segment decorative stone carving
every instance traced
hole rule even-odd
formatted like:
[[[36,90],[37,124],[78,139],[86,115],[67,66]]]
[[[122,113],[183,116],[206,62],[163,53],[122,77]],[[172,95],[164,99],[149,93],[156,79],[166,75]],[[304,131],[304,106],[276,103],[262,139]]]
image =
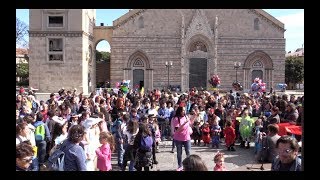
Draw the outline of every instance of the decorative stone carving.
[[[204,10],[199,10],[197,9],[194,16],[193,17],[190,24],[189,25],[186,31],[186,39],[190,39],[193,36],[197,34],[202,34],[207,37],[211,38],[213,37],[213,33],[208,22],[206,15],[204,14]]]

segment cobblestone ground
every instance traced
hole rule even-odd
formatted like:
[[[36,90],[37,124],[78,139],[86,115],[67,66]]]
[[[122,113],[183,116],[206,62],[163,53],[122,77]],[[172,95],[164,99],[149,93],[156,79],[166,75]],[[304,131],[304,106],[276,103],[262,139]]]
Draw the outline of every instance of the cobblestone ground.
[[[213,171],[214,164],[213,160],[214,154],[218,151],[225,153],[225,166],[228,171],[261,171],[260,166],[261,168],[261,163],[258,163],[254,158],[254,143],[250,143],[250,149],[240,148],[238,143],[235,144],[236,151],[227,151],[224,143],[221,144],[219,149],[214,149],[210,147],[200,146],[196,146],[192,145],[191,154],[196,154],[200,156],[205,162],[210,171]],[[177,167],[177,159],[176,148],[172,154],[171,151],[171,141],[162,141],[159,147],[160,152],[156,153],[157,159],[159,163],[152,168],[151,171],[175,171]],[[119,171],[117,164],[117,158],[115,152],[112,156],[112,165],[114,171]],[[271,162],[263,165],[265,171],[270,171],[271,167]],[[186,157],[184,149],[183,151],[182,158],[183,159]]]

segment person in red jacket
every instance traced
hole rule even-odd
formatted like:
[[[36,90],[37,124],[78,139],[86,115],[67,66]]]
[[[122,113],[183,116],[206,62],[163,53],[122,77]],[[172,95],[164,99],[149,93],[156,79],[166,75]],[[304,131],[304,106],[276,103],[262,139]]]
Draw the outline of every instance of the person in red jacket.
[[[235,151],[234,146],[236,137],[235,130],[232,126],[232,122],[231,121],[227,121],[226,124],[226,128],[224,129],[225,139],[226,146],[228,151]]]
[[[210,135],[210,130],[209,123],[207,122],[205,123],[204,124],[202,128],[202,139],[204,143],[205,147],[207,144],[208,146],[211,140]]]

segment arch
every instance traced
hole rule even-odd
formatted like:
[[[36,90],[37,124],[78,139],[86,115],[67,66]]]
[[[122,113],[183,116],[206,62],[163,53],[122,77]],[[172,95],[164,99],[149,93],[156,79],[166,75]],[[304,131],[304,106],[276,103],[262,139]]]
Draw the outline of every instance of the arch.
[[[263,67],[267,69],[273,69],[273,64],[272,60],[268,54],[260,50],[256,51],[252,52],[254,53],[249,54],[245,61],[244,66],[244,68],[248,68],[250,69],[255,64],[253,63],[259,62],[256,60],[259,60],[262,64]]]
[[[197,35],[192,36],[188,41],[186,44],[186,48],[189,53],[192,48],[193,50],[193,46],[198,43],[202,43],[203,45],[206,49],[209,54],[211,54],[210,51],[212,48],[213,50],[212,44],[209,38],[201,34],[197,34]]]
[[[148,69],[150,69],[151,68],[149,59],[146,54],[146,53],[141,50],[136,50],[129,58],[127,64],[127,68],[131,68],[135,66],[136,62],[136,60],[142,61],[140,62],[145,66],[142,66]]]
[[[273,87],[273,62],[269,55],[261,50],[257,50],[248,55],[244,63],[243,71],[244,75],[244,88],[246,89],[250,89],[252,83],[252,79],[255,78],[256,74],[257,73],[261,74],[263,81],[267,84],[266,87],[267,89],[271,87]]]

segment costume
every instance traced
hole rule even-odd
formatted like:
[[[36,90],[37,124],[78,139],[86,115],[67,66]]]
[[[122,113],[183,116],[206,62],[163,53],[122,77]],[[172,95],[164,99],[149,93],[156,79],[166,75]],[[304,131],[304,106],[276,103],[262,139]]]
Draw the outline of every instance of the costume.
[[[202,130],[202,139],[205,144],[209,144],[211,139],[210,136],[210,129],[208,125],[206,126],[208,127],[203,127]]]
[[[221,166],[217,164],[216,164],[213,170],[214,171],[226,171],[225,165],[224,167],[223,165]]]
[[[218,125],[213,125],[211,130],[212,136],[212,147],[217,146],[215,147],[219,148],[220,141],[220,137],[221,127]]]
[[[235,130],[231,125],[230,127],[226,127],[224,131],[225,137],[225,141],[227,149],[228,148],[234,144],[235,142],[236,137]]]

